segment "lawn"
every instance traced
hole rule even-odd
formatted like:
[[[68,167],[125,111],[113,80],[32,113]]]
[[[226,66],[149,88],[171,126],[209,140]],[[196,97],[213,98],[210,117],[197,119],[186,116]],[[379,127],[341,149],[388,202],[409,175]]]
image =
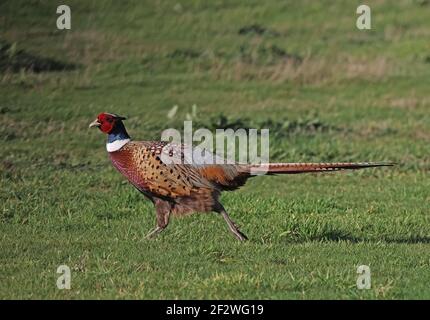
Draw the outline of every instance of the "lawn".
[[[372,1],[372,30],[358,30],[355,24],[358,1],[149,1],[68,1],[72,15],[72,30],[56,29],[56,1],[11,1],[0,2],[0,299],[65,299],[389,299],[430,299],[430,156],[430,41],[430,1]],[[194,108],[194,124],[210,128],[237,125],[270,129],[271,162],[324,161],[390,161],[399,163],[394,167],[333,174],[254,177],[240,190],[222,195],[223,205],[251,240],[242,244],[230,235],[222,218],[214,214],[197,214],[175,219],[156,240],[146,240],[145,235],[155,224],[154,208],[111,166],[105,148],[105,136],[87,126],[102,110],[128,116],[126,123],[129,133],[137,140],[160,139],[162,129],[179,128]],[[358,290],[356,285],[358,265],[368,265],[371,270],[371,290]],[[71,290],[59,290],[56,285],[60,264],[71,268]],[[176,104],[179,108],[174,118],[167,115]]]

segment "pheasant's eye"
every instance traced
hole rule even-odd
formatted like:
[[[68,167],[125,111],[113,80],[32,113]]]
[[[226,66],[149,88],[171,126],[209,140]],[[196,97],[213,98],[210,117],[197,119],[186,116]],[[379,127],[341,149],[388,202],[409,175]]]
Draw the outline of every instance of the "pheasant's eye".
[[[113,118],[107,118],[107,120],[110,124],[111,123],[113,122]]]

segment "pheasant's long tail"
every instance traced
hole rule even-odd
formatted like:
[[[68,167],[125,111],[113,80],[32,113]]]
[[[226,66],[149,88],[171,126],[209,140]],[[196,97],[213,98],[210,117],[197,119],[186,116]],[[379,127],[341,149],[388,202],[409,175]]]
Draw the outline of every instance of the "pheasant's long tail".
[[[251,174],[298,174],[302,173],[323,172],[327,172],[343,170],[351,170],[375,167],[391,166],[395,165],[392,163],[370,162],[355,163],[349,162],[340,162],[336,163],[277,163],[263,164],[256,166],[250,166],[249,169]]]

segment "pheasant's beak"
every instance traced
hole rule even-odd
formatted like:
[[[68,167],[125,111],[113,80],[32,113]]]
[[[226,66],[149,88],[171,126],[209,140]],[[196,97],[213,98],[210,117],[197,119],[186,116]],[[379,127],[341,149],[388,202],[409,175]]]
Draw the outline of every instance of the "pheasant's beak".
[[[89,124],[89,128],[94,127],[100,127],[101,123],[97,120],[99,119],[97,119],[95,120]]]

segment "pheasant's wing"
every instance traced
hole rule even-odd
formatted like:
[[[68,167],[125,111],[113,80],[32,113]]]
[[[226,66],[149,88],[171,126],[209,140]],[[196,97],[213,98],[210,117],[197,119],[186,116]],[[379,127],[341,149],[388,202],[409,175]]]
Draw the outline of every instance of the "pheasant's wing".
[[[206,188],[209,187],[219,190],[233,190],[244,184],[250,175],[247,166],[243,166],[235,163],[231,163],[206,149],[197,147],[193,147],[183,144],[179,145],[170,143],[165,145],[162,149],[161,156],[162,163],[170,163],[177,164],[177,170],[185,172],[193,186]]]

